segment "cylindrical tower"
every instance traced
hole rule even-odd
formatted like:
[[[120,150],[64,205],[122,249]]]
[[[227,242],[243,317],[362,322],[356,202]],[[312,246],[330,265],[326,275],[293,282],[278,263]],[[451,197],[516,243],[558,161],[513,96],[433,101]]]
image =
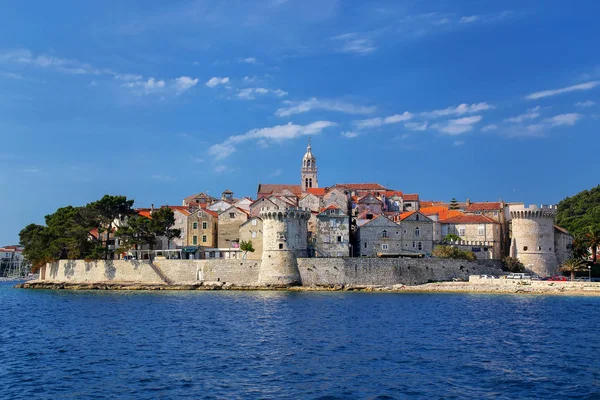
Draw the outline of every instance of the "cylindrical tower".
[[[540,206],[533,205],[526,207],[523,205],[510,205],[509,209],[512,222],[512,237],[510,253],[512,257],[516,257],[524,264],[525,268],[542,277],[554,275],[558,272],[558,263],[554,246],[554,221],[557,210],[555,206],[542,205]]]
[[[265,285],[288,286],[302,284],[298,268],[297,257],[307,257],[307,223],[310,216],[310,211],[291,207],[287,208],[275,207],[263,207],[260,214],[263,224],[263,249],[261,265],[259,271],[259,284]]]

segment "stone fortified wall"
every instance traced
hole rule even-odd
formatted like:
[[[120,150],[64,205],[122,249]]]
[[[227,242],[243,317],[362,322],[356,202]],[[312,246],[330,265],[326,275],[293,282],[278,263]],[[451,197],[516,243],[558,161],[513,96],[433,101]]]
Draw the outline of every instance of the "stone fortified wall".
[[[219,282],[230,283],[237,286],[259,286],[259,271],[261,262],[257,260],[220,260],[157,260],[152,264],[146,261],[104,261],[86,262],[82,260],[63,260],[46,266],[40,276],[40,280],[65,283],[107,283],[174,284],[193,284],[203,282]],[[373,285],[389,286],[399,284],[411,285],[426,283],[430,281],[446,281],[455,278],[468,279],[469,275],[480,274],[500,274],[501,262],[494,260],[481,260],[474,262],[455,260],[429,259],[389,259],[367,258],[301,258],[297,261],[302,286]]]

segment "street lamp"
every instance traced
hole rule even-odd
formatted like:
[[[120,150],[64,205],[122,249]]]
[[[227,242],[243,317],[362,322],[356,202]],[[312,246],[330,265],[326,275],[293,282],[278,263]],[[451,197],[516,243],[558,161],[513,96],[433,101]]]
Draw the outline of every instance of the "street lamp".
[[[591,267],[592,269],[591,265],[589,265],[587,266],[589,273],[589,282],[591,282]]]
[[[353,257],[352,248],[352,244],[350,243],[348,244],[350,251],[350,257]]]

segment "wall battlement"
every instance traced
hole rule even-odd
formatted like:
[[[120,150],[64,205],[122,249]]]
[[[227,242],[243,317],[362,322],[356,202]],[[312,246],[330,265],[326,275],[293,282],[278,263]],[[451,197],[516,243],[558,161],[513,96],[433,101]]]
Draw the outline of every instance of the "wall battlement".
[[[557,211],[557,205],[547,205],[543,204],[541,205],[531,205],[527,206],[523,205],[513,205],[509,206],[509,210],[511,218],[516,219],[548,218],[553,219],[555,218]]]

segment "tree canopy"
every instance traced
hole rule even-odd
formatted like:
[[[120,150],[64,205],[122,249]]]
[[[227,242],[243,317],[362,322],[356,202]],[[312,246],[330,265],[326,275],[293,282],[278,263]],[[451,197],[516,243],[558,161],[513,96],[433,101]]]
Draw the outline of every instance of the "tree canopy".
[[[567,197],[558,203],[558,210],[556,218],[557,225],[567,229],[573,236],[586,235],[590,230],[600,231],[600,184],[590,190],[585,190],[571,197]]]

